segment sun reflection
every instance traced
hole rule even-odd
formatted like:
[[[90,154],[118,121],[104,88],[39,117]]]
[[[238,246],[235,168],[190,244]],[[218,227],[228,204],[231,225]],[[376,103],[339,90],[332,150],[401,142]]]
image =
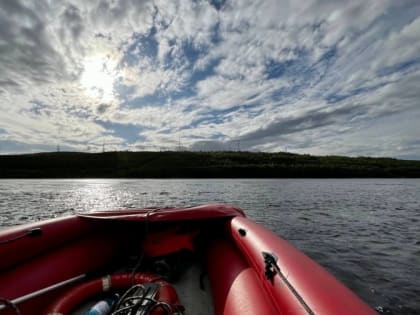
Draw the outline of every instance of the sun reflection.
[[[114,90],[114,82],[117,76],[116,69],[116,63],[110,58],[106,56],[97,55],[89,57],[84,60],[83,65],[84,70],[82,75],[80,79],[81,84],[85,90],[87,95],[90,97],[98,99],[102,101],[109,101],[113,100],[115,95]]]
[[[77,205],[77,209],[80,211],[107,210],[121,208],[121,194],[115,191],[115,182],[111,180],[93,179],[83,179],[77,181],[79,185],[77,192],[75,193],[75,197]]]

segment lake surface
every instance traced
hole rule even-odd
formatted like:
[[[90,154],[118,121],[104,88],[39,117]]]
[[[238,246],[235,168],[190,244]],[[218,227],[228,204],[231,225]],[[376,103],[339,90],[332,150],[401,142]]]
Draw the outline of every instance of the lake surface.
[[[0,226],[5,226],[30,222],[83,211],[112,209],[130,207],[169,206],[186,206],[208,203],[226,203],[238,206],[245,210],[248,217],[264,225],[289,241],[326,268],[373,307],[385,314],[420,314],[420,179],[276,179],[272,180],[258,179],[223,179],[199,180],[193,179],[157,180],[93,179],[89,180],[0,180]]]

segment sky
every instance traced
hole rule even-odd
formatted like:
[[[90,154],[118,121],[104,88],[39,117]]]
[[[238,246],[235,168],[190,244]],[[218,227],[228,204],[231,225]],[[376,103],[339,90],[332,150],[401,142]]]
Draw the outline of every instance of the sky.
[[[277,0],[255,1],[123,0],[105,1],[1,0],[0,5],[0,154],[54,151],[72,151],[95,152],[119,150],[141,151],[180,150],[231,150],[273,152],[283,151],[316,155],[335,155],[389,157],[420,160],[420,0],[369,0]]]

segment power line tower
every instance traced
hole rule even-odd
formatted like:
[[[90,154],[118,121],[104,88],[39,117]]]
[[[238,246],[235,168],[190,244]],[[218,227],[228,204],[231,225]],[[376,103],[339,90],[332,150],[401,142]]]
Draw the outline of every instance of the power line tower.
[[[241,140],[240,139],[237,139],[233,141],[236,143],[237,150],[238,152],[241,151],[241,143],[240,145]]]

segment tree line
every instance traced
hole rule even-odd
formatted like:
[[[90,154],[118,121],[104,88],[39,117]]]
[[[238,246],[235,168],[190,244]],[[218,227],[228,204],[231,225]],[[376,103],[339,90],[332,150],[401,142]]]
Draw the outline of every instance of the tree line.
[[[355,177],[359,178],[368,177],[420,177],[420,161],[387,158],[303,155],[284,152],[271,153],[255,152],[114,152],[92,153],[64,152],[44,153],[0,156],[0,178],[147,178],[348,178]]]

